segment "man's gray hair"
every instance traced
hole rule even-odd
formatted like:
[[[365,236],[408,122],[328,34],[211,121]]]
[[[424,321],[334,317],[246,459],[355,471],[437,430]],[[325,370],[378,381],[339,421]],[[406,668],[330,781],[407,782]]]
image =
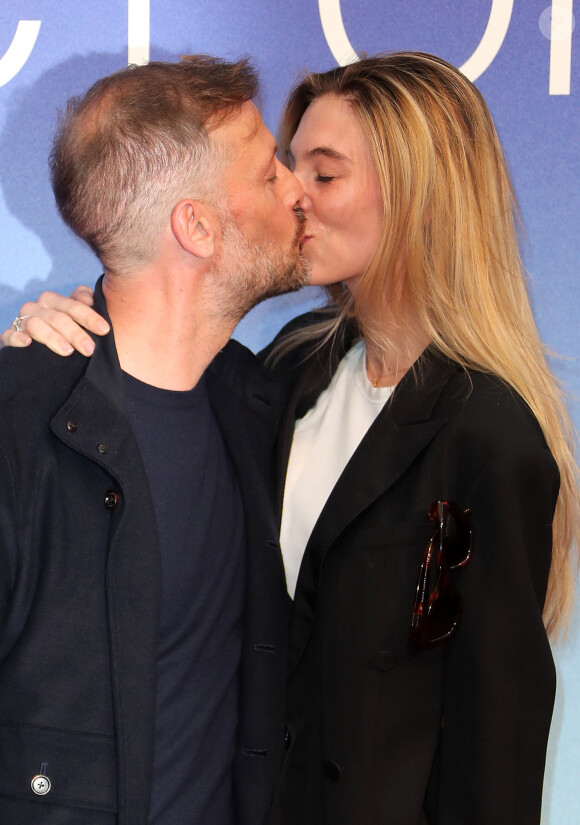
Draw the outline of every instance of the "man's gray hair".
[[[243,103],[254,98],[258,90],[258,77],[247,59],[232,63],[208,56],[187,56],[177,63],[154,62],[141,66],[130,66],[96,82],[85,95],[70,100],[61,119],[50,157],[51,179],[57,205],[64,220],[96,253],[107,270],[114,272],[129,272],[151,261],[156,253],[161,230],[176,203],[183,198],[210,200],[224,195],[217,190],[222,154],[210,137],[211,131],[236,116]]]

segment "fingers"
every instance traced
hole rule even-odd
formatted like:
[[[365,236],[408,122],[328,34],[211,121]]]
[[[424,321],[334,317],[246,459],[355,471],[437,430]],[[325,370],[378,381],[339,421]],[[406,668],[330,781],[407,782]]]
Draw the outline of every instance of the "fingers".
[[[23,332],[17,332],[13,326],[11,326],[1,334],[0,339],[3,346],[24,347],[28,346],[32,341],[29,335]]]
[[[43,292],[36,303],[30,302],[23,304],[19,314],[22,319],[20,333],[11,327],[3,333],[2,340],[5,346],[27,346],[31,339],[45,345],[58,355],[69,355],[75,350],[86,356],[93,354],[95,344],[83,327],[99,335],[107,334],[109,327],[107,322],[90,307],[92,300],[92,291],[87,287],[80,287],[72,294],[76,297],[68,298],[53,292]]]
[[[70,298],[51,291],[44,291],[35,302],[26,303],[21,309],[20,315],[27,314],[34,316],[39,315],[37,308],[52,310],[58,314],[62,313],[68,316],[79,325],[96,334],[103,335],[109,331],[109,327],[105,320],[91,308],[93,303],[93,291],[87,286],[82,285],[76,288]],[[51,317],[57,318],[57,314]]]
[[[70,297],[75,300],[82,302],[88,306],[92,306],[94,302],[94,293],[92,289],[88,286],[84,285],[80,285],[72,292]]]

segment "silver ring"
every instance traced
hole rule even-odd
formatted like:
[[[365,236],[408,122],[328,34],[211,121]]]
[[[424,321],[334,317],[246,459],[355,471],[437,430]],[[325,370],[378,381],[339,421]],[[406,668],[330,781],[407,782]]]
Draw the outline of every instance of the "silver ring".
[[[18,316],[13,320],[12,325],[15,329],[18,332],[22,332],[22,322],[27,318],[31,316],[27,315],[24,315],[22,316]]]

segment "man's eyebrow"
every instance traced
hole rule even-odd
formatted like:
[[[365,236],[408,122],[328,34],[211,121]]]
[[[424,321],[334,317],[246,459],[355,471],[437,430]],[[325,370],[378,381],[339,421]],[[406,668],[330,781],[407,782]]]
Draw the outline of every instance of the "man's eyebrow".
[[[268,157],[268,159],[263,168],[264,172],[267,173],[273,161],[277,154],[278,146],[274,143],[271,153]]]

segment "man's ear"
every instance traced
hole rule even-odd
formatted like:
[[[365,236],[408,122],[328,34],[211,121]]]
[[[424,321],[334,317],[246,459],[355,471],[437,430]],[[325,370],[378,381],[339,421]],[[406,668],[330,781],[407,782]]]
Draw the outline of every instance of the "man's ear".
[[[216,236],[219,230],[220,223],[216,210],[202,201],[187,199],[179,202],[174,208],[171,215],[171,227],[175,238],[185,251],[201,259],[209,259],[214,253]]]

